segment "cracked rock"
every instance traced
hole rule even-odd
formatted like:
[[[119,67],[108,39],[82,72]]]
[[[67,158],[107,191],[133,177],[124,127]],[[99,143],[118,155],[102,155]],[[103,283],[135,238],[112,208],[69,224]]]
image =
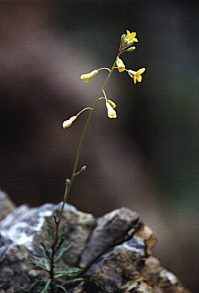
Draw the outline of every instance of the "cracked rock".
[[[70,205],[66,205],[64,211],[62,225],[61,224],[62,235],[66,241],[66,245],[70,245],[67,251],[65,251],[61,260],[61,264],[65,266],[80,266],[86,268],[82,279],[78,282],[66,287],[67,292],[74,293],[117,293],[121,292],[128,293],[189,293],[184,288],[175,275],[163,267],[160,263],[158,259],[152,256],[152,251],[153,247],[157,241],[151,229],[141,222],[137,213],[125,208],[119,209],[105,215],[97,220],[92,215],[79,211],[74,207]],[[46,204],[36,208],[30,208],[25,205],[19,207],[13,210],[0,221],[0,293],[17,293],[28,292],[37,293],[42,291],[35,291],[34,286],[35,281],[40,280],[47,280],[48,274],[40,270],[36,270],[34,266],[31,262],[33,255],[40,258],[40,243],[48,243],[53,236],[53,230],[49,231],[49,227],[53,228],[52,224],[57,206],[52,204]],[[63,292],[62,288],[55,293]]]
[[[125,282],[126,281],[132,278],[136,278],[139,274],[139,271],[144,267],[145,245],[143,240],[133,238],[119,245],[117,245],[108,252],[99,258],[98,261],[91,266],[88,272],[88,274],[91,278],[99,287],[99,288],[103,288],[104,292],[115,292],[120,289]]]
[[[37,255],[37,248],[40,242],[48,241],[48,235],[46,232],[47,222],[51,219],[56,207],[55,205],[47,204],[37,208],[31,208],[24,206],[17,208],[4,219],[0,223],[0,289],[7,290],[4,292],[17,292],[31,285],[35,276],[39,275],[39,271],[35,273],[31,264],[31,255]],[[77,263],[84,248],[91,232],[95,226],[96,222],[92,215],[81,212],[71,205],[66,205],[65,207],[63,219],[63,230],[66,241],[70,243],[71,247],[67,252],[69,257],[65,256],[65,263],[73,265]]]
[[[97,226],[93,232],[87,245],[82,255],[81,260],[81,266],[84,267],[88,266],[91,263],[99,256],[103,253],[107,251],[112,247],[118,244],[124,240],[130,230],[132,233],[136,230],[140,223],[138,214],[126,208],[122,208],[113,211],[98,219]]]

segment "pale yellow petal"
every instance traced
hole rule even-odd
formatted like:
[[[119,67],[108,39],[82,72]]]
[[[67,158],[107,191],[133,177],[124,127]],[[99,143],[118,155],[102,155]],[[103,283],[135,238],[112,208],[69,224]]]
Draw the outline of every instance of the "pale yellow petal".
[[[138,42],[138,40],[136,36],[136,32],[130,32],[128,29],[126,32],[126,37],[125,35],[124,42],[128,45],[130,45],[134,43],[134,42]]]
[[[136,72],[132,70],[129,70],[127,71],[129,76],[132,78],[133,78]]]
[[[133,77],[134,84],[136,84],[137,80],[137,78],[135,74]]]
[[[137,69],[137,74],[141,74],[140,75],[144,73],[146,69],[147,68],[142,68],[138,70]]]
[[[117,57],[116,60],[116,65],[118,69],[119,72],[121,72],[125,71],[125,65],[121,58]]]
[[[137,81],[140,82],[142,81],[142,76],[141,75],[137,75]]]

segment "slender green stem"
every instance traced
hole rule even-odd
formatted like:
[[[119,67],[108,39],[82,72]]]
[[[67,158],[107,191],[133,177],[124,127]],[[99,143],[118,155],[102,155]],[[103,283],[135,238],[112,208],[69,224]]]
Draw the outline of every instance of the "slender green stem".
[[[54,291],[53,284],[54,286],[55,274],[55,255],[57,250],[59,239],[59,234],[64,208],[71,191],[72,185],[77,174],[81,173],[81,170],[79,173],[79,167],[80,155],[83,143],[85,139],[93,114],[96,109],[97,105],[98,100],[99,102],[99,96],[102,92],[103,96],[105,93],[105,89],[110,78],[115,68],[115,66],[116,58],[111,68],[107,70],[107,68],[101,68],[108,71],[108,73],[107,77],[103,83],[99,94],[95,99],[94,103],[91,107],[87,107],[85,108],[77,114],[78,116],[83,112],[87,110],[91,110],[88,113],[84,126],[81,133],[79,142],[76,150],[75,159],[73,165],[71,177],[66,179],[65,184],[65,186],[64,197],[60,207],[57,211],[57,215],[54,216],[55,226],[55,235],[54,240],[51,247],[52,251],[51,257],[50,262],[51,260],[51,268],[49,274],[51,286],[51,292],[53,293]]]
[[[55,263],[54,259],[59,239],[59,234],[60,226],[62,218],[64,207],[70,194],[73,182],[78,173],[81,149],[89,127],[93,114],[96,109],[98,100],[99,100],[98,96],[97,96],[92,106],[90,107],[85,108],[77,114],[79,115],[86,110],[90,110],[88,113],[84,126],[81,133],[79,142],[76,150],[75,159],[73,165],[71,177],[66,179],[65,186],[64,197],[61,205],[58,211],[58,214],[54,217],[55,223],[55,237],[51,248],[52,248],[51,262],[50,279],[52,285],[53,286],[54,282],[54,273]],[[105,92],[105,88],[110,78],[112,73],[115,68],[115,60],[112,66],[108,71],[108,75],[103,84],[100,90],[100,94]],[[52,286],[52,292],[53,292],[53,288]],[[101,69],[105,69],[107,68],[103,68]]]
[[[112,69],[105,67],[101,67],[103,68],[99,68],[98,71],[100,71],[107,70],[110,74],[111,70]]]
[[[94,109],[91,107],[86,107],[84,108],[76,114],[76,117],[78,117],[84,112],[90,110],[88,111],[92,111]]]
[[[93,110],[89,112],[87,117],[83,128],[81,133],[79,142],[77,147],[76,152],[75,158],[72,171],[72,174],[69,180],[70,182],[69,186],[68,187],[66,183],[66,186],[64,194],[64,203],[62,204],[66,203],[68,197],[70,193],[76,174],[78,170],[80,158],[81,149],[89,126],[94,112],[96,109],[97,104],[98,100],[98,96],[91,107]],[[105,92],[105,88],[115,68],[115,60],[110,70],[109,71],[108,75],[103,84],[100,90],[100,94]]]

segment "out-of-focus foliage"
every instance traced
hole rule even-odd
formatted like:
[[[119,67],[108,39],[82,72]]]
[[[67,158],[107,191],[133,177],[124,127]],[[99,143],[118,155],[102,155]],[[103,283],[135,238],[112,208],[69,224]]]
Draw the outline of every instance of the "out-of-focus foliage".
[[[92,0],[62,1],[55,3],[34,4],[0,3],[0,35],[1,39],[0,62],[1,66],[0,75],[0,131],[1,135],[0,152],[0,185],[17,201],[34,203],[61,199],[63,191],[63,180],[71,168],[72,152],[79,133],[78,122],[75,128],[75,139],[70,135],[66,138],[60,126],[60,120],[64,119],[66,114],[71,115],[78,112],[79,107],[92,98],[92,88],[89,95],[83,93],[83,87],[79,86],[79,75],[85,68],[85,64],[100,65],[106,64],[112,59],[119,35],[126,28],[136,29],[141,47],[133,52],[137,65],[147,66],[143,86],[132,90],[132,82],[126,83],[126,77],[114,91],[114,96],[124,97],[117,106],[119,112],[118,123],[101,124],[97,122],[93,127],[98,131],[91,131],[93,144],[89,144],[84,158],[90,165],[85,177],[80,178],[75,189],[73,200],[81,208],[94,211],[98,214],[122,205],[127,205],[139,211],[158,234],[160,251],[163,261],[180,276],[187,286],[198,292],[197,263],[198,236],[199,148],[198,55],[198,4],[194,1],[167,0],[163,1],[131,1],[126,0],[118,1]],[[92,156],[98,164],[96,168],[92,163]],[[93,133],[98,133],[98,137],[93,137]],[[88,178],[92,185],[86,184]]]

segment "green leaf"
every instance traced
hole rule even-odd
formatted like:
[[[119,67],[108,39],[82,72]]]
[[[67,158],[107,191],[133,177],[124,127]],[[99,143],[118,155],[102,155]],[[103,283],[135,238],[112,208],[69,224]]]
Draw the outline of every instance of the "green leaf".
[[[79,282],[79,283],[85,280],[82,278],[76,278],[69,280],[65,281],[65,285],[70,285],[68,284],[72,285],[71,284]]]
[[[48,290],[50,286],[51,282],[51,280],[48,280],[45,286],[41,292],[42,293],[48,293]]]
[[[51,253],[50,249],[47,248],[44,243],[40,243],[40,246],[43,256],[49,259],[50,259],[51,255]]]
[[[34,264],[36,268],[39,268],[45,271],[49,272],[50,270],[50,264],[48,259],[44,258],[38,258],[36,259],[35,257]]]
[[[57,288],[62,290],[63,292],[68,293],[68,292],[64,287],[60,285],[56,285]]]
[[[57,255],[55,258],[55,262],[58,262],[69,249],[70,249],[71,245],[69,244],[68,246],[64,247],[60,247],[58,252],[56,253]]]
[[[69,279],[77,278],[82,272],[83,270],[79,268],[69,268],[63,271],[57,271],[55,274],[55,278],[60,278],[65,277]]]

